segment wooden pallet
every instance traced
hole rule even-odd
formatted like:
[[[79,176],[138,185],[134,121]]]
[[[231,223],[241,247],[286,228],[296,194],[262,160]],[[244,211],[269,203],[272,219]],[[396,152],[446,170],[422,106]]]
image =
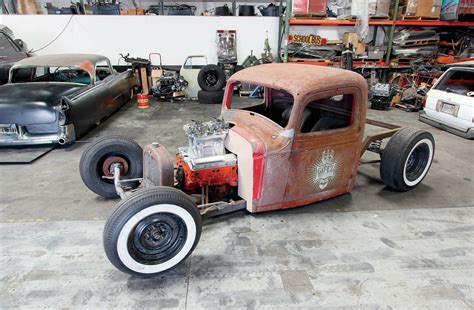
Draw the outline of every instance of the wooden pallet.
[[[435,17],[419,16],[411,16],[403,15],[402,18],[402,20],[412,20],[410,21],[416,20],[420,20],[435,21],[439,20],[439,17]]]

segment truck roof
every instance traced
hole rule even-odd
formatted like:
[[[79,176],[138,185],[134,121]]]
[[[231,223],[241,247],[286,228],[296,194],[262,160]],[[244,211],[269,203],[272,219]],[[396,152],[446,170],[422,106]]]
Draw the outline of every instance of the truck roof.
[[[284,90],[291,94],[296,100],[296,97],[302,97],[311,92],[329,90],[341,87],[356,87],[361,89],[362,93],[367,93],[367,83],[361,75],[351,71],[342,69],[313,65],[283,63],[285,64],[268,64],[260,65],[244,69],[232,75],[228,82],[244,82],[257,85],[265,86],[271,88]]]

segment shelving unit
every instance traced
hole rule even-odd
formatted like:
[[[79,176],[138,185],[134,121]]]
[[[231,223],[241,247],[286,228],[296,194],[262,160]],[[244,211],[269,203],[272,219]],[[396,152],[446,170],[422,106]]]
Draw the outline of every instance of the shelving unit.
[[[402,67],[396,66],[392,66],[390,63],[394,32],[396,27],[414,26],[425,27],[474,27],[474,22],[443,21],[439,20],[398,20],[399,0],[394,0],[394,13],[392,19],[373,19],[369,20],[369,26],[380,27],[389,27],[388,37],[386,42],[387,50],[385,57],[385,61],[354,61],[354,66],[364,66],[364,68],[370,68],[385,69],[389,68],[398,69]],[[288,18],[282,23],[287,34],[290,26],[332,26],[336,27],[341,26],[356,26],[356,20],[321,19],[301,18]],[[328,66],[334,64],[330,62],[320,62],[308,60],[297,63],[303,63]],[[284,62],[288,62],[288,47],[286,44],[283,48]],[[287,8],[291,8],[291,0],[287,0]],[[286,13],[291,17],[291,10]],[[371,66],[366,66],[369,62]]]
[[[412,26],[435,27],[439,27],[443,26],[452,27],[474,27],[474,22],[466,22],[444,21],[415,20],[379,20],[375,19],[369,21],[369,26]],[[354,26],[357,22],[354,20],[335,20],[329,19],[323,20],[311,19],[293,18],[289,20],[291,26]]]

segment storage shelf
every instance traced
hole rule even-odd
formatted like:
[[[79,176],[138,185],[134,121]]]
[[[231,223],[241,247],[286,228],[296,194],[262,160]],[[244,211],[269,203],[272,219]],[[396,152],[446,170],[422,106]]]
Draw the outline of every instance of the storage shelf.
[[[357,22],[354,20],[348,20],[326,19],[313,19],[292,18],[290,21],[290,25],[294,25],[309,26],[313,25],[326,26],[354,26]],[[369,20],[369,25],[384,25],[389,26],[393,24],[393,21],[389,20]]]
[[[474,22],[441,21],[419,20],[381,20],[373,19],[369,21],[369,25],[376,26],[390,26],[394,25],[399,26],[414,26],[437,27],[441,26],[456,27],[474,27]],[[326,19],[316,19],[292,18],[290,21],[290,25],[311,26],[354,26],[357,22],[354,20],[348,20]]]
[[[447,21],[440,21],[418,20],[398,20],[394,22],[396,26],[415,26],[436,27],[442,26],[457,27],[472,27],[474,26],[474,22],[469,22]]]

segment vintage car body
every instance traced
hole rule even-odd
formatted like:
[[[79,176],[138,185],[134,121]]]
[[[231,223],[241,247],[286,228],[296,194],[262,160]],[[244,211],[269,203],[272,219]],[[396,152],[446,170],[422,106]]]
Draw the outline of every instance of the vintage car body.
[[[239,177],[239,189],[249,187],[247,192],[242,191],[242,196],[247,202],[247,208],[251,213],[298,206],[321,200],[350,191],[354,184],[360,157],[366,111],[366,107],[362,99],[367,97],[366,81],[358,74],[346,71],[323,68],[316,70],[311,66],[298,66],[298,70],[288,70],[287,65],[272,65],[270,66],[257,66],[234,74],[228,82],[222,113],[223,118],[236,125],[230,129],[226,147],[231,151],[238,152],[239,166],[239,174],[244,174],[248,177]],[[276,125],[266,117],[259,114],[251,114],[244,110],[231,109],[232,86],[242,81],[274,89],[282,89],[288,91],[294,98],[293,108],[287,125],[284,129]],[[301,133],[299,127],[307,104],[318,99],[343,94],[352,94],[354,98],[354,107],[353,122],[349,129],[327,132]],[[321,159],[326,150],[334,156],[333,160],[337,160],[338,168],[334,178],[330,185],[321,190],[312,170]],[[254,160],[246,165],[240,165],[241,158],[247,158],[251,156]],[[240,154],[250,150],[253,154]],[[244,167],[254,170],[245,172]],[[231,141],[237,139],[238,143]]]
[[[18,39],[15,40],[12,36],[11,30],[4,26],[0,25],[0,85],[4,84],[8,82],[9,71],[12,65],[16,62],[22,59],[32,56],[27,50],[27,48],[23,41]]]
[[[468,61],[470,62],[460,63],[449,69],[442,75],[428,93],[424,110],[419,112],[419,120],[423,122],[447,131],[467,139],[474,139],[474,61]]]
[[[0,145],[4,146],[13,145],[28,145],[57,143],[61,144],[70,143],[83,135],[102,120],[109,116],[129,100],[135,81],[130,70],[119,74],[112,68],[108,59],[104,56],[87,54],[62,54],[56,55],[38,56],[24,59],[16,63],[10,70],[9,83],[0,87]],[[102,68],[99,64],[106,64]],[[55,68],[54,73],[49,72]],[[42,75],[37,75],[40,70]]]
[[[81,156],[80,174],[87,187],[99,195],[110,198],[121,197],[121,201],[104,227],[104,247],[109,260],[119,269],[130,274],[144,276],[157,274],[171,268],[187,257],[198,243],[202,227],[201,218],[243,209],[253,213],[301,206],[346,193],[353,188],[359,165],[366,163],[380,163],[381,178],[387,186],[398,191],[407,191],[416,187],[427,174],[434,156],[434,140],[431,134],[420,129],[406,128],[373,120],[366,119],[367,99],[367,85],[363,77],[351,71],[307,65],[269,64],[247,68],[233,75],[227,83],[220,118],[207,122],[192,121],[183,128],[188,138],[188,146],[178,148],[175,163],[165,147],[156,142],[142,148],[126,137],[105,137],[90,145]],[[264,101],[241,107],[232,102],[234,87],[241,82],[264,87]],[[376,134],[363,137],[366,123],[388,129]],[[360,158],[366,150],[379,154],[380,160],[364,161]],[[382,140],[390,137],[391,138],[382,149]],[[133,192],[141,183],[144,188]]]

